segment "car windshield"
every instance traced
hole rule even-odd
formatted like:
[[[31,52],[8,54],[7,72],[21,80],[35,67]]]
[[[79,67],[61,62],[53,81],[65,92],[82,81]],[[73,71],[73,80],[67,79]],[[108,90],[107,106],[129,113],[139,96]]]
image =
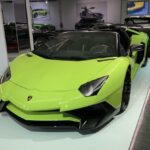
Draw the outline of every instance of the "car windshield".
[[[60,35],[46,43],[43,43],[40,47],[33,51],[33,53],[39,56],[49,59],[68,60],[85,60],[98,58],[113,57],[118,56],[117,48],[116,43],[116,34],[112,32],[69,32]]]

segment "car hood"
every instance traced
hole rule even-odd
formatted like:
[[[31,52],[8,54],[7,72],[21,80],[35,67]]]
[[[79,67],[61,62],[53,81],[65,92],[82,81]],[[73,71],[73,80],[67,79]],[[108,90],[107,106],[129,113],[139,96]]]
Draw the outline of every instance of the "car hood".
[[[55,60],[51,60],[43,58],[33,54],[31,56],[27,54],[28,55],[24,55],[20,56],[13,61],[10,66],[11,70],[11,77],[10,81],[18,85],[27,89],[45,91],[62,91],[78,89],[81,85],[89,81],[93,80],[96,74],[101,71],[101,72],[105,70],[111,63],[114,59],[109,60],[105,61],[92,60],[78,61],[73,61]]]

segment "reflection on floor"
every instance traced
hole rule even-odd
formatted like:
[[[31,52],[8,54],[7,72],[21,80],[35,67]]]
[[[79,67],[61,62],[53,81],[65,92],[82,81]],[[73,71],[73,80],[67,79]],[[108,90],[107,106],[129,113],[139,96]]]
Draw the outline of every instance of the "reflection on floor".
[[[139,116],[150,85],[150,61],[146,67],[141,69],[137,74],[132,84],[132,90],[130,102],[129,106],[126,112],[118,116],[106,126],[98,132],[94,134],[83,136],[76,132],[33,132],[26,129],[21,126],[17,123],[6,113],[0,114],[0,149],[5,150],[35,150],[33,149],[39,150],[43,149],[44,150],[51,150],[49,149],[56,150],[94,150],[128,150]]]

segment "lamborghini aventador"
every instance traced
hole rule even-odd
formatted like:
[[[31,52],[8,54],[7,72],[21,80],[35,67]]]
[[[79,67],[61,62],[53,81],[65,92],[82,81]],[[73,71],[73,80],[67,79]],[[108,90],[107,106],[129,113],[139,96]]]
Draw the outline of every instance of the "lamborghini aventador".
[[[59,35],[52,40],[42,44],[40,47],[29,53],[17,57],[10,65],[1,78],[0,83],[0,111],[7,111],[18,120],[28,127],[33,127],[33,129],[37,129],[37,128],[55,130],[63,129],[76,130],[83,134],[93,133],[97,131],[112,119],[116,115],[125,111],[129,103],[130,95],[131,83],[139,68],[146,65],[147,57],[147,45],[149,38],[147,34],[126,28],[115,28],[96,31],[75,31],[63,33]]]

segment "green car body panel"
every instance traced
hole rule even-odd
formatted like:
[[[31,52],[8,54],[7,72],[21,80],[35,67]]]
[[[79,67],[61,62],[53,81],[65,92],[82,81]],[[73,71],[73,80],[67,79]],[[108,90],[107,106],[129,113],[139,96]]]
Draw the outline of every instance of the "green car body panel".
[[[50,24],[45,24],[47,25],[43,24],[33,24],[33,29],[41,30],[42,31],[46,30],[50,31],[54,31],[55,30],[55,26],[54,26]]]
[[[136,63],[137,52],[133,52],[132,57],[128,56],[115,57],[92,59],[93,60],[75,61],[51,60],[42,58],[30,52],[30,57],[26,54],[21,55],[14,60],[10,65],[11,73],[11,77],[9,81],[7,81],[0,85],[0,98],[5,102],[10,101],[6,107],[9,111],[23,119],[27,121],[63,121],[80,122],[81,118],[67,112],[95,105],[100,103],[105,102],[112,106],[115,110],[121,108],[122,94],[126,73],[128,68],[131,67],[131,75],[132,81],[139,68],[143,64],[145,60],[146,54],[140,64]],[[79,87],[84,84],[88,82],[105,76],[108,76],[108,78],[103,86],[99,91],[97,95],[86,97],[79,91]],[[130,32],[135,33],[131,38],[131,44],[137,44],[141,43],[141,42],[145,44],[145,52],[147,49],[147,43],[149,39],[146,33],[140,32],[135,31],[131,29],[126,29]]]

